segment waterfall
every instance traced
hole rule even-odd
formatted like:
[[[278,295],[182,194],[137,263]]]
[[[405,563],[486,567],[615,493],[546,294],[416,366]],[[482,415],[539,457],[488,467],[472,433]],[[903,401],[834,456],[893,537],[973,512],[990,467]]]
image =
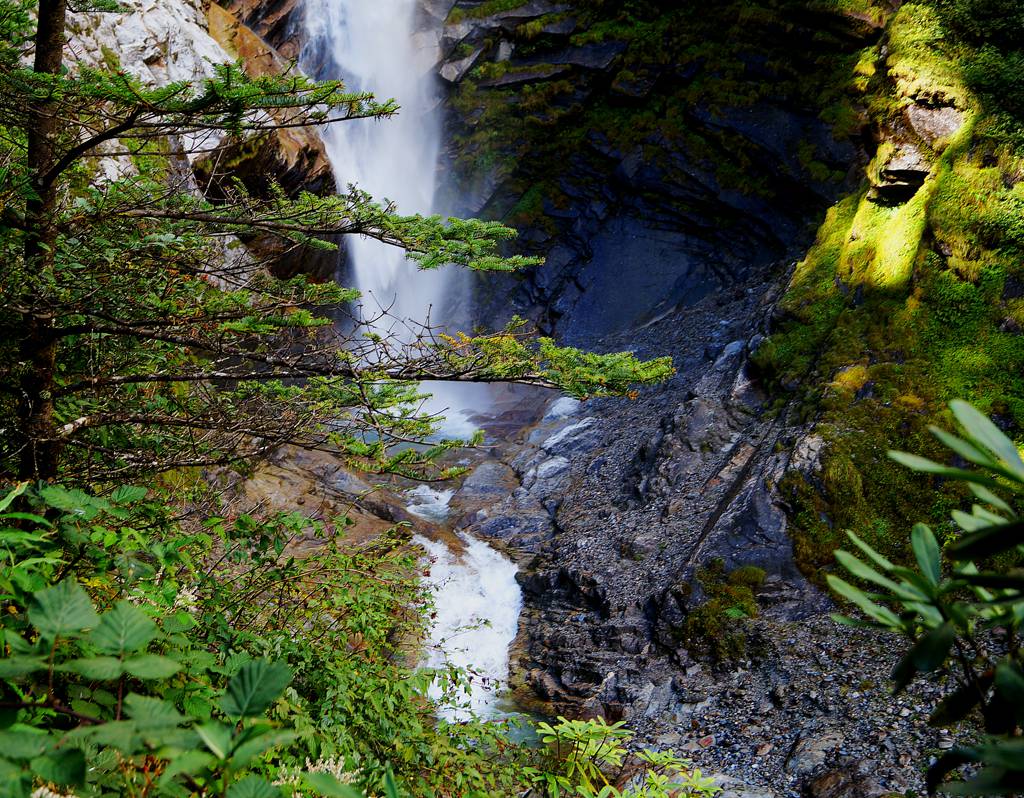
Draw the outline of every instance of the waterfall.
[[[430,571],[426,581],[433,594],[435,614],[429,647],[424,663],[427,667],[441,668],[450,663],[466,669],[471,676],[471,691],[455,702],[468,704],[468,708],[456,706],[442,707],[442,715],[451,720],[462,720],[470,713],[482,717],[493,717],[500,714],[500,701],[509,674],[509,645],[516,635],[522,603],[521,590],[515,578],[517,566],[485,542],[464,534],[465,550],[458,557],[445,544],[419,536],[414,539],[429,553]],[[440,688],[436,683],[431,689],[432,698],[440,699]]]
[[[396,98],[401,111],[389,120],[356,120],[330,125],[321,131],[339,188],[354,184],[378,200],[393,201],[401,214],[433,213],[440,142],[440,122],[431,71],[434,53],[421,47],[415,26],[419,0],[305,0],[306,43],[300,62],[306,71],[322,79],[343,78],[349,91],[371,91],[380,99]],[[439,541],[416,537],[432,562],[425,583],[433,594],[436,612],[422,665],[438,669],[449,663],[466,668],[472,676],[472,690],[463,699],[475,715],[493,716],[509,670],[509,647],[516,633],[522,599],[514,563],[484,542],[463,534],[464,550],[458,554]],[[372,319],[381,308],[390,310],[390,327],[401,337],[404,322],[444,324],[448,309],[466,284],[453,269],[421,273],[399,248],[358,237],[346,243],[352,283],[363,293],[364,316]],[[469,438],[474,429],[472,415],[489,404],[489,386],[461,386],[431,383],[424,386],[433,396],[424,409],[446,416],[439,433],[447,437]],[[445,520],[452,492],[421,488],[410,492],[411,511],[440,524]],[[442,714],[451,719],[463,718],[465,710],[442,706]]]
[[[341,78],[350,92],[372,91],[379,100],[396,99],[401,109],[397,115],[387,120],[355,120],[326,126],[322,133],[338,186],[356,185],[379,201],[390,200],[402,214],[433,214],[440,135],[438,100],[430,71],[430,51],[418,46],[415,31],[417,0],[306,0],[304,16],[306,41],[301,61],[304,68],[324,78]],[[420,272],[400,249],[357,236],[349,242],[348,254],[352,283],[362,292],[366,316],[372,316],[383,307],[398,321],[436,321],[451,277],[447,272]]]

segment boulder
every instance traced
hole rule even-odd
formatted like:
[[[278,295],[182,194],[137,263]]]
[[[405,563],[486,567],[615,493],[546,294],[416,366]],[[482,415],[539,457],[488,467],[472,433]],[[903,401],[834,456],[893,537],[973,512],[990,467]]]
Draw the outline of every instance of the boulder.
[[[923,184],[931,170],[931,163],[921,148],[911,141],[897,142],[891,154],[879,168],[877,179],[872,187],[872,196],[877,200],[892,204],[904,203],[911,198]]]
[[[457,83],[461,81],[475,65],[483,52],[483,47],[477,47],[468,55],[460,59],[444,62],[440,68],[439,73],[442,78],[450,83]]]
[[[843,734],[834,730],[830,730],[811,736],[800,737],[786,763],[786,770],[794,775],[801,776],[809,774],[824,764],[829,756],[842,746],[845,741]]]
[[[906,108],[906,118],[911,129],[932,147],[941,140],[948,139],[957,133],[963,125],[964,113],[952,106],[930,107],[915,103]]]

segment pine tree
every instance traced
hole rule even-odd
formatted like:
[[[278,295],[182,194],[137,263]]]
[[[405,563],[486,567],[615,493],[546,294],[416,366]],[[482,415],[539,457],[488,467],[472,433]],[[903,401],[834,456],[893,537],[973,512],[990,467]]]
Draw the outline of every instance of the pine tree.
[[[314,82],[298,74],[249,77],[239,64],[220,65],[206,81],[150,88],[119,69],[66,66],[63,59],[69,8],[66,0],[0,0],[0,243],[4,258],[0,282],[0,412],[3,422],[0,474],[21,479],[84,479],[101,482],[181,467],[217,464],[260,455],[284,443],[333,447],[366,468],[422,475],[443,448],[395,447],[428,436],[432,421],[416,413],[417,380],[514,381],[559,387],[578,395],[623,393],[635,385],[661,380],[672,371],[667,358],[641,363],[627,353],[594,356],[525,335],[523,323],[487,335],[440,335],[424,325],[411,342],[381,336],[358,324],[343,335],[330,319],[357,294],[333,284],[314,284],[305,278],[274,279],[261,261],[226,243],[254,235],[277,237],[285,247],[329,247],[343,235],[365,235],[401,248],[425,270],[448,264],[483,270],[517,270],[535,261],[498,252],[514,231],[494,222],[401,215],[355,188],[339,196],[287,195],[277,189],[256,197],[237,184],[205,198],[173,166],[214,137],[225,143],[283,127],[312,126],[395,114],[395,104],[348,92],[340,82]],[[119,180],[97,181],[94,173],[99,155],[131,166]],[[71,9],[117,13],[116,7],[95,5]]]

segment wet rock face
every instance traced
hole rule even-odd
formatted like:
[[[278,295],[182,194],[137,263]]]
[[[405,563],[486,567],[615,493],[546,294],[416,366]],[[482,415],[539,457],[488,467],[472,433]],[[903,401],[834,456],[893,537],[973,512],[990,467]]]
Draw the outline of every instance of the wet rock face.
[[[677,68],[632,54],[630,42],[608,34],[595,41],[581,38],[581,12],[574,4],[537,1],[483,15],[477,3],[457,2],[442,35],[440,74],[452,85],[448,137],[454,146],[449,156],[460,178],[450,184],[442,204],[462,214],[509,219],[521,230],[520,246],[546,256],[546,264],[519,279],[480,281],[480,317],[499,320],[513,312],[529,315],[568,342],[593,346],[606,336],[658,318],[747,279],[750,274],[798,252],[859,154],[851,142],[837,141],[815,112],[770,87],[776,76],[759,53],[739,54],[747,63],[743,80],[761,84],[756,102],[682,105],[674,92],[694,79],[703,66],[693,62]],[[494,107],[524,108],[521,131],[510,123],[505,143],[484,158],[474,150],[478,126],[490,126]],[[829,19],[841,48],[860,46],[880,32],[862,19]],[[614,128],[636,108],[647,108],[668,122],[634,138]],[[545,147],[525,148],[530,124],[542,125],[549,141],[564,135],[576,143],[545,155]],[[568,133],[572,118],[602,108],[598,122]],[[537,110],[530,97],[551,93],[547,109]],[[809,170],[805,154],[814,152],[815,170]],[[533,209],[523,214],[526,198]]]
[[[231,184],[238,179],[254,196],[268,196],[275,184],[291,197],[305,191],[321,195],[334,193],[336,189],[333,173],[323,142],[315,130],[301,127],[285,127],[278,129],[227,140],[219,150],[196,159],[193,167],[198,183],[215,202],[231,191]],[[251,77],[280,74],[291,67],[286,56],[251,28],[237,14],[211,3],[207,15],[210,36],[231,56],[241,60],[246,71]],[[275,275],[285,279],[301,272],[319,280],[333,279],[338,261],[337,253],[304,246],[293,246],[276,236],[250,236],[245,243],[254,256],[266,262]],[[276,11],[256,5],[239,9],[252,15],[258,7],[264,12],[264,24],[256,27],[265,32]]]

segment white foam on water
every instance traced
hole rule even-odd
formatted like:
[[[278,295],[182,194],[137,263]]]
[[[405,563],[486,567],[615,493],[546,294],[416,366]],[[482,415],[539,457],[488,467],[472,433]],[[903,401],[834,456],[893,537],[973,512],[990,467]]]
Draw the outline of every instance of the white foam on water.
[[[500,714],[500,700],[507,683],[509,672],[509,647],[516,636],[523,595],[515,576],[518,569],[513,562],[482,540],[463,533],[466,548],[459,557],[443,543],[416,536],[413,540],[426,550],[431,561],[429,573],[425,580],[433,595],[436,613],[429,636],[428,650],[422,663],[424,667],[441,668],[451,664],[467,669],[472,674],[471,689],[455,704],[466,703],[468,707],[452,706],[442,707],[441,715],[450,720],[461,720],[471,714],[486,718]],[[441,699],[441,688],[435,684],[431,689],[431,697]]]
[[[424,36],[417,37],[415,17],[420,0],[304,0],[306,44],[300,61],[303,68],[321,78],[342,78],[349,92],[372,91],[379,100],[396,99],[401,109],[395,117],[383,121],[361,120],[334,123],[321,131],[339,188],[355,184],[379,201],[392,201],[401,214],[436,213],[435,199],[441,125],[434,78],[429,67],[437,60],[436,48],[424,47]],[[522,600],[514,563],[484,542],[466,535],[464,552],[457,556],[442,543],[416,537],[433,560],[426,583],[434,594],[437,612],[423,665],[436,668],[452,663],[474,672],[468,703],[470,711],[483,716],[498,714],[498,697],[508,677],[510,643],[515,637]],[[419,324],[444,325],[446,309],[464,304],[468,284],[458,270],[447,268],[439,272],[420,272],[401,249],[357,236],[347,238],[346,247],[355,287],[363,293],[364,318],[374,318],[380,308],[387,309],[394,323],[380,322],[377,332],[403,338]],[[445,416],[436,437],[468,439],[478,428],[471,419],[489,404],[487,387],[425,382],[423,389],[433,395],[423,406],[426,412]],[[421,492],[409,512],[447,516],[448,495]],[[464,711],[451,707],[442,710],[445,717],[459,718]]]
[[[436,523],[444,521],[450,513],[449,503],[454,493],[454,489],[438,490],[426,485],[419,485],[407,492],[406,496],[415,499],[414,503],[408,505],[407,510],[414,515]]]

